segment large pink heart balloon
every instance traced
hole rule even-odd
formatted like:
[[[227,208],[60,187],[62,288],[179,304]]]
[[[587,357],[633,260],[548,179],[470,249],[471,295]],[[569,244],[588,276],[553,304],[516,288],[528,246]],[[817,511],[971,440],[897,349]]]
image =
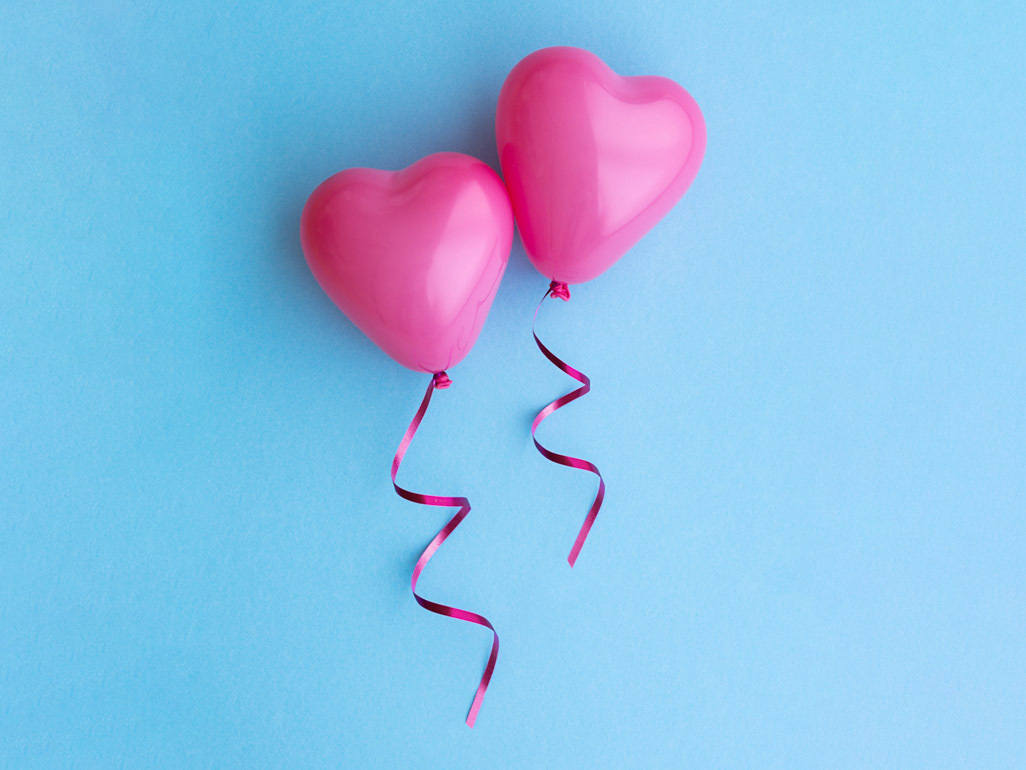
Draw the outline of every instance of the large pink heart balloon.
[[[586,282],[608,269],[673,207],[695,178],[705,152],[706,134],[702,113],[693,98],[675,82],[661,77],[620,77],[592,53],[569,46],[538,50],[521,60],[507,77],[500,94],[496,119],[496,134],[500,161],[525,249],[536,268],[551,280],[569,283]]]
[[[474,158],[456,153],[437,153],[396,172],[362,168],[347,169],[322,182],[308,199],[301,218],[301,240],[306,259],[318,282],[340,309],[377,345],[400,364],[417,371],[440,372],[460,362],[475,343],[490,308],[508,260],[512,242],[513,222],[509,200],[501,180],[489,166]]]

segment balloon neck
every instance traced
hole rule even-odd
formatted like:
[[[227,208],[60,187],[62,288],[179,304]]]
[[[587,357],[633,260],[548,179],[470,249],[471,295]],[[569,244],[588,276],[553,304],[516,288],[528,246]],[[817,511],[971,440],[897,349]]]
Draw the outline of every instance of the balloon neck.
[[[435,389],[447,389],[452,383],[445,371],[438,371],[433,376],[433,384]]]
[[[570,299],[570,292],[567,282],[551,281],[549,289],[550,296],[566,301]]]

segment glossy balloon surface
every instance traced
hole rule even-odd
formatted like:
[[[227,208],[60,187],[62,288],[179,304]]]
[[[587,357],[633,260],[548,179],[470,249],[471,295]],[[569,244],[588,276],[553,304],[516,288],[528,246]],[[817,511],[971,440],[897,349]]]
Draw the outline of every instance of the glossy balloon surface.
[[[508,197],[499,176],[482,161],[457,153],[437,153],[396,172],[363,168],[346,169],[325,181],[310,195],[301,217],[302,248],[314,276],[338,307],[377,345],[400,364],[417,371],[438,372],[461,361],[474,344],[486,318],[507,263],[512,241],[513,219]]]
[[[666,214],[684,194],[697,174],[705,152],[706,134],[703,116],[695,101],[680,85],[663,77],[620,77],[592,53],[577,48],[555,47],[534,52],[520,61],[507,77],[500,94],[496,119],[496,137],[501,166],[525,249],[536,268],[551,280],[572,283],[588,281],[608,269]]]

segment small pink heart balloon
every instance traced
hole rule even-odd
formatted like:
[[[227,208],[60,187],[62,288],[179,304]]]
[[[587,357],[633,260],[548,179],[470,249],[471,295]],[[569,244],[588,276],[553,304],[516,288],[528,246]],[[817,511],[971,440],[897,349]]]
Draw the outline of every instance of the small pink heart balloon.
[[[354,167],[335,174],[316,188],[307,201],[301,219],[301,244],[312,273],[332,300],[373,342],[400,364],[416,371],[438,373],[460,362],[474,345],[490,308],[507,263],[512,243],[513,221],[509,200],[501,180],[487,164],[463,154],[449,152],[430,155],[397,172]]]
[[[556,47],[539,50],[522,59],[506,78],[499,97],[495,131],[500,161],[525,249],[534,266],[553,282],[578,283],[590,280],[608,269],[666,214],[685,193],[698,172],[706,147],[705,123],[697,103],[679,84],[662,77],[620,77],[595,55],[578,48]]]

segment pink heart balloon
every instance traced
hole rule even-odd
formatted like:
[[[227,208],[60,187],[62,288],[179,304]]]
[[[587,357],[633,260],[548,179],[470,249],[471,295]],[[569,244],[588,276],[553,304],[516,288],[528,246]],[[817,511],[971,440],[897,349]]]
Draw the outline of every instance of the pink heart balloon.
[[[509,257],[513,232],[512,210],[502,181],[486,163],[460,153],[432,154],[397,172],[355,167],[336,174],[318,186],[307,201],[301,219],[301,244],[312,273],[332,300],[373,342],[400,364],[417,371],[436,373],[459,363],[474,345],[490,308]]]
[[[666,214],[685,193],[698,172],[706,146],[705,122],[697,103],[679,84],[662,77],[620,77],[595,55],[578,48],[558,47],[539,50],[522,59],[506,78],[500,94],[496,119],[496,135],[500,161],[525,249],[534,266],[549,279],[570,284],[588,281],[608,269]]]

